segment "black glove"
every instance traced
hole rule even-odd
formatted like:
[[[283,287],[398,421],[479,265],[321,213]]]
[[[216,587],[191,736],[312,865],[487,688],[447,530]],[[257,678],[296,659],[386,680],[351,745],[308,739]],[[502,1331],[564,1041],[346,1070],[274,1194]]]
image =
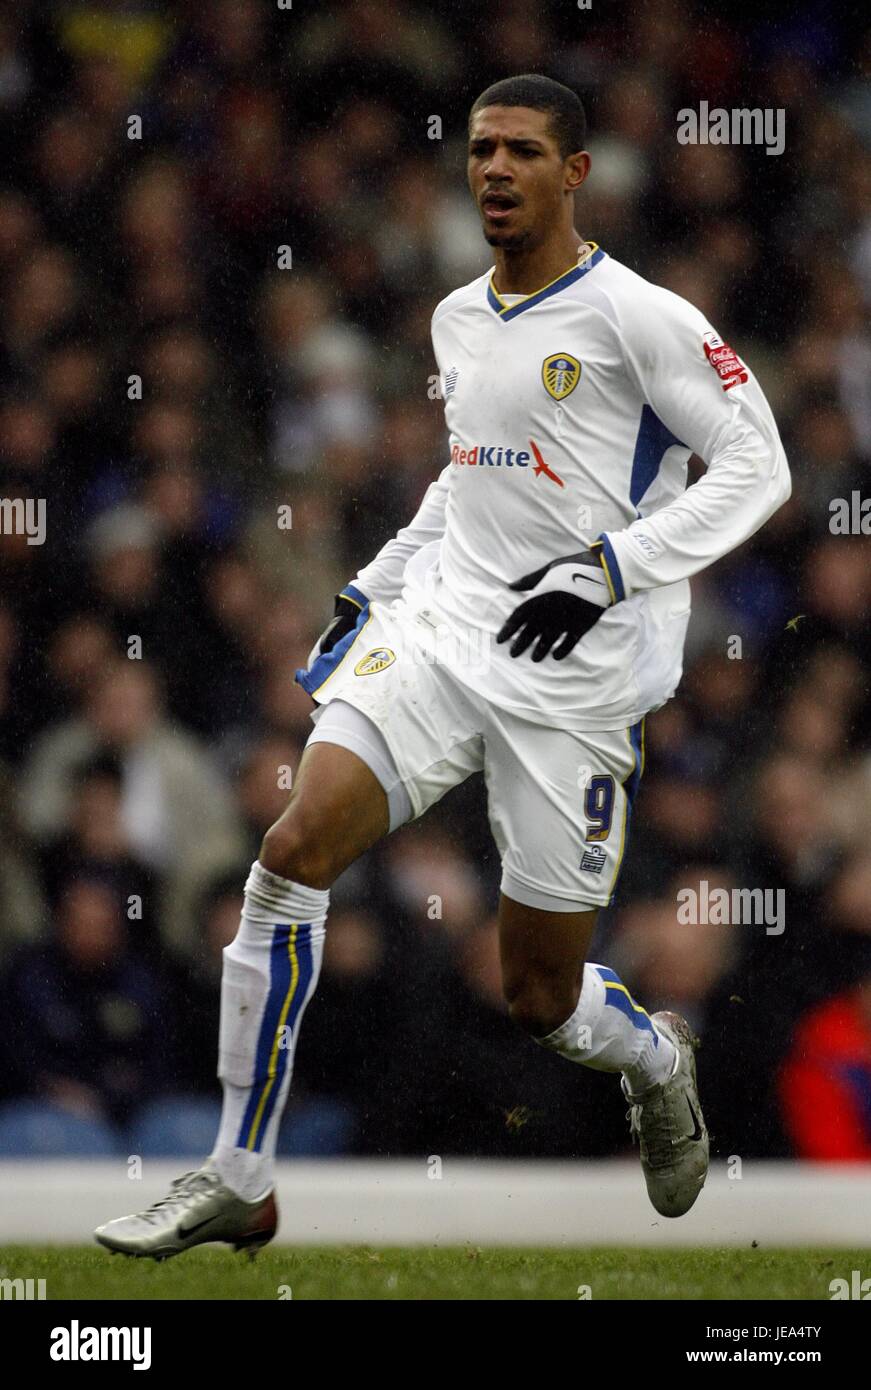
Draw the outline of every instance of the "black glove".
[[[310,696],[330,673],[322,667],[313,670],[320,657],[330,652],[345,636],[353,631],[363,614],[368,614],[369,602],[358,590],[354,589],[360,601],[352,598],[343,592],[335,596],[334,616],[314,645],[307,659],[307,667],[295,670],[295,680]]]
[[[318,640],[309,657],[309,667],[318,655],[322,655],[330,651],[338,641],[354,628],[360,616],[361,606],[340,593],[335,596],[334,616]]]
[[[576,554],[556,559],[511,584],[511,590],[535,591],[511,613],[497,635],[497,643],[503,643],[518,633],[510,649],[510,655],[515,658],[525,652],[532,642],[536,643],[531,655],[534,662],[540,662],[553,649],[553,660],[563,660],[597,621],[612,600],[604,569],[596,552],[585,550]]]

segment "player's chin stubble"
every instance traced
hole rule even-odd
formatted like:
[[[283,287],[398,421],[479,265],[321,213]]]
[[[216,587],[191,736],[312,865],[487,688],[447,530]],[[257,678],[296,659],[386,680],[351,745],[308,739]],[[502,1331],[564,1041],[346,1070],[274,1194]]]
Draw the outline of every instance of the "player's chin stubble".
[[[528,228],[521,232],[505,233],[495,229],[483,228],[485,239],[492,247],[506,251],[528,251],[535,243],[531,229]]]

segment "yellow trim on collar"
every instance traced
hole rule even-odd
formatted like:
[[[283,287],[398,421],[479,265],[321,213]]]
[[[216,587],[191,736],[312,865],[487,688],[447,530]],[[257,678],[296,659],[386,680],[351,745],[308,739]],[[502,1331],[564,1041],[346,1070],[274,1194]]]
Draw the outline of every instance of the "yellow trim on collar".
[[[514,308],[548,288],[575,270],[593,255],[599,248],[597,243],[587,242],[589,249],[585,255],[579,257],[576,263],[561,273],[551,281],[540,287],[535,291],[525,295],[514,304],[510,305],[504,302],[493,281],[493,276],[495,272],[495,267],[491,274],[489,283],[493,294],[502,307],[499,312],[502,313],[509,309]]]

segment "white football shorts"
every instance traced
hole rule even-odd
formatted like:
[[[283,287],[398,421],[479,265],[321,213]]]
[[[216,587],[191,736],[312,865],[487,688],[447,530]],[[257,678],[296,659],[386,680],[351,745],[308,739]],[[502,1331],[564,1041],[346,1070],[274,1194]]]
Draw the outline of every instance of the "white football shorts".
[[[311,715],[316,724],[308,742],[328,741],[350,748],[369,765],[388,795],[391,831],[404,821],[416,819],[454,787],[479,770],[484,773],[490,827],[502,861],[501,892],[524,905],[556,912],[583,911],[611,902],[626,847],[632,803],[644,763],[643,722],[617,731],[581,732],[550,728],[491,705],[463,685],[454,672],[459,661],[488,659],[486,652],[458,651],[456,636],[428,610],[417,611],[401,600],[389,606],[371,603],[350,640],[339,644],[340,650],[318,658],[309,671],[322,678],[311,692],[321,707]],[[354,716],[358,710],[371,724]]]

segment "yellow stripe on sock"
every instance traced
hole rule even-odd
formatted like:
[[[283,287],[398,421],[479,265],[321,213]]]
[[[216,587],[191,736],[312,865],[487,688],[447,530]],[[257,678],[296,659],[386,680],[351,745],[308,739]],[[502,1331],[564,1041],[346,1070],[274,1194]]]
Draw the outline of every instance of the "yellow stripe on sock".
[[[621,991],[626,995],[633,1009],[649,1018],[650,1016],[644,1008],[636,1003],[632,997],[628,989],[624,984],[605,980],[604,982],[606,990],[609,989]]]
[[[253,1151],[265,1106],[276,1078],[278,1054],[286,1019],[295,994],[299,978],[299,964],[296,949],[296,936],[299,924],[293,923],[288,941],[288,951],[291,963],[291,977],[287,993],[277,1025],[268,1067],[267,1080],[254,1117],[246,1148]]]

